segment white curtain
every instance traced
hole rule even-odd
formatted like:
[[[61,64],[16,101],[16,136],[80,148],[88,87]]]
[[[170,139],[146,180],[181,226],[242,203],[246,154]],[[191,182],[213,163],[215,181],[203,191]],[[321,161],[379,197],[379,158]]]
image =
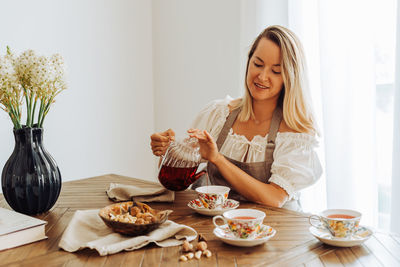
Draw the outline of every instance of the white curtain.
[[[244,61],[247,49],[243,44],[249,42],[249,37],[270,25],[280,24],[293,30],[300,38],[304,46],[310,78],[310,87],[315,110],[322,135],[320,142],[319,155],[325,171],[321,179],[316,184],[302,192],[303,211],[315,213],[326,208],[346,208],[359,210],[363,213],[362,224],[378,227],[388,227],[386,217],[382,215],[388,207],[378,185],[382,185],[382,177],[386,178],[384,186],[388,186],[392,174],[391,230],[400,232],[400,210],[396,204],[400,201],[400,173],[400,42],[397,45],[397,91],[394,115],[395,123],[393,129],[393,173],[391,169],[392,155],[389,151],[392,143],[391,113],[382,120],[382,111],[377,109],[377,102],[381,104],[376,84],[393,83],[393,79],[388,82],[382,82],[379,77],[389,77],[391,73],[382,75],[388,69],[382,69],[382,58],[376,59],[382,55],[377,52],[377,40],[384,40],[383,44],[394,43],[386,37],[393,33],[389,17],[394,17],[394,0],[342,0],[330,1],[308,0],[287,0],[283,1],[265,0],[242,0],[242,57]],[[383,60],[388,67],[393,57],[390,53]],[[386,222],[378,224],[378,219],[384,217]],[[400,21],[398,21],[398,38],[400,39]],[[385,138],[376,138],[384,132]]]
[[[400,15],[400,4],[398,4],[397,9],[397,24],[396,33],[397,37],[396,48],[396,60],[395,83],[394,112],[393,135],[393,160],[392,164],[393,168],[392,173],[392,182],[391,205],[391,231],[398,233],[400,233],[400,209],[399,205],[400,201],[400,139]]]
[[[375,86],[374,51],[372,35],[373,12],[372,3],[365,1],[348,1],[344,0],[332,1],[289,0],[288,10],[289,18],[289,27],[299,35],[305,47],[309,68],[311,89],[323,136],[323,152],[325,164],[326,190],[327,208],[347,208],[359,210],[363,213],[362,223],[376,226],[378,215],[378,188],[376,178],[376,170],[375,111]],[[320,201],[320,195],[314,195],[314,203]]]
[[[310,91],[312,97],[314,110],[321,133],[320,142],[319,146],[317,150],[320,159],[323,166],[325,166],[325,157],[324,136],[321,88],[320,83],[320,66],[319,43],[318,38],[319,34],[318,7],[318,0],[310,0],[308,1],[288,1],[288,19],[287,26],[297,34],[302,42],[305,51],[308,68]],[[324,172],[320,180],[314,185],[304,190],[303,191],[301,197],[302,206],[304,211],[314,213],[324,210],[327,206],[326,181],[326,172]]]

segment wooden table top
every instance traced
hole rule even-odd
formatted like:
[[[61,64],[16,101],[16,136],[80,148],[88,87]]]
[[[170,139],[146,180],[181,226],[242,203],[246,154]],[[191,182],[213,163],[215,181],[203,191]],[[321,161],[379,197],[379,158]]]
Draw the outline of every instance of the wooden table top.
[[[349,248],[340,248],[327,245],[320,242],[309,233],[308,215],[283,209],[268,207],[252,203],[241,203],[240,208],[255,208],[263,211],[267,214],[264,223],[271,226],[277,230],[276,235],[263,245],[247,248],[231,246],[220,241],[212,232],[214,228],[211,217],[197,214],[187,206],[188,202],[195,198],[196,194],[191,190],[176,193],[175,203],[149,203],[153,207],[159,209],[170,209],[174,211],[168,218],[176,222],[190,226],[205,237],[209,248],[213,253],[210,258],[203,257],[199,260],[193,259],[186,262],[178,262],[181,251],[181,246],[162,248],[152,244],[135,251],[118,253],[110,256],[99,256],[95,250],[86,249],[73,253],[65,252],[57,246],[63,232],[76,210],[93,209],[98,209],[112,203],[106,195],[105,191],[111,182],[138,185],[144,182],[140,180],[111,174],[87,179],[63,183],[61,194],[55,206],[49,212],[36,216],[47,221],[46,234],[49,239],[0,252],[0,266],[119,266],[267,266],[394,266],[400,266],[400,236],[392,234],[377,232],[362,245]],[[0,207],[10,208],[2,196],[0,194]]]

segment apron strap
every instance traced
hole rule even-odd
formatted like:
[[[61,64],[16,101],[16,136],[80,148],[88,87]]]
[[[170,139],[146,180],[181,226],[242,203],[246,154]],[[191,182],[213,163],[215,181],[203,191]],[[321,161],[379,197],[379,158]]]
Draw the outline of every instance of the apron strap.
[[[282,114],[282,110],[278,105],[274,110],[267,139],[267,143],[265,153],[265,161],[273,162],[273,154],[275,147],[275,141],[283,115]]]
[[[218,148],[218,152],[220,150],[224,142],[238,115],[241,109],[240,107],[239,107],[230,112],[230,114],[228,115],[224,125],[223,126],[216,142]]]

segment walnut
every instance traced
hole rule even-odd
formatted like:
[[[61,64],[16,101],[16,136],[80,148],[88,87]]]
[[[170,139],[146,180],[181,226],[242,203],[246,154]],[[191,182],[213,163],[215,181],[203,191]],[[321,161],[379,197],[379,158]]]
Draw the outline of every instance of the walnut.
[[[136,224],[145,224],[145,220],[143,218],[139,218],[136,220]]]
[[[136,207],[132,207],[130,211],[130,213],[133,217],[134,216],[139,213],[141,212],[139,208],[135,206]]]

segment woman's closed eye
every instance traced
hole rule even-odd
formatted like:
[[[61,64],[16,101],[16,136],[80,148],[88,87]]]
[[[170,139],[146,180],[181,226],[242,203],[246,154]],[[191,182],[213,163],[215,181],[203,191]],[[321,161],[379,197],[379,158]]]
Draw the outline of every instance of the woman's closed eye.
[[[275,74],[281,74],[280,68],[278,71],[279,66],[273,66],[277,69],[272,69],[272,72]],[[254,66],[258,68],[264,67],[263,66],[263,64],[261,63],[253,62]]]
[[[273,66],[272,68],[272,72],[275,74],[281,74],[281,71],[280,66]]]

